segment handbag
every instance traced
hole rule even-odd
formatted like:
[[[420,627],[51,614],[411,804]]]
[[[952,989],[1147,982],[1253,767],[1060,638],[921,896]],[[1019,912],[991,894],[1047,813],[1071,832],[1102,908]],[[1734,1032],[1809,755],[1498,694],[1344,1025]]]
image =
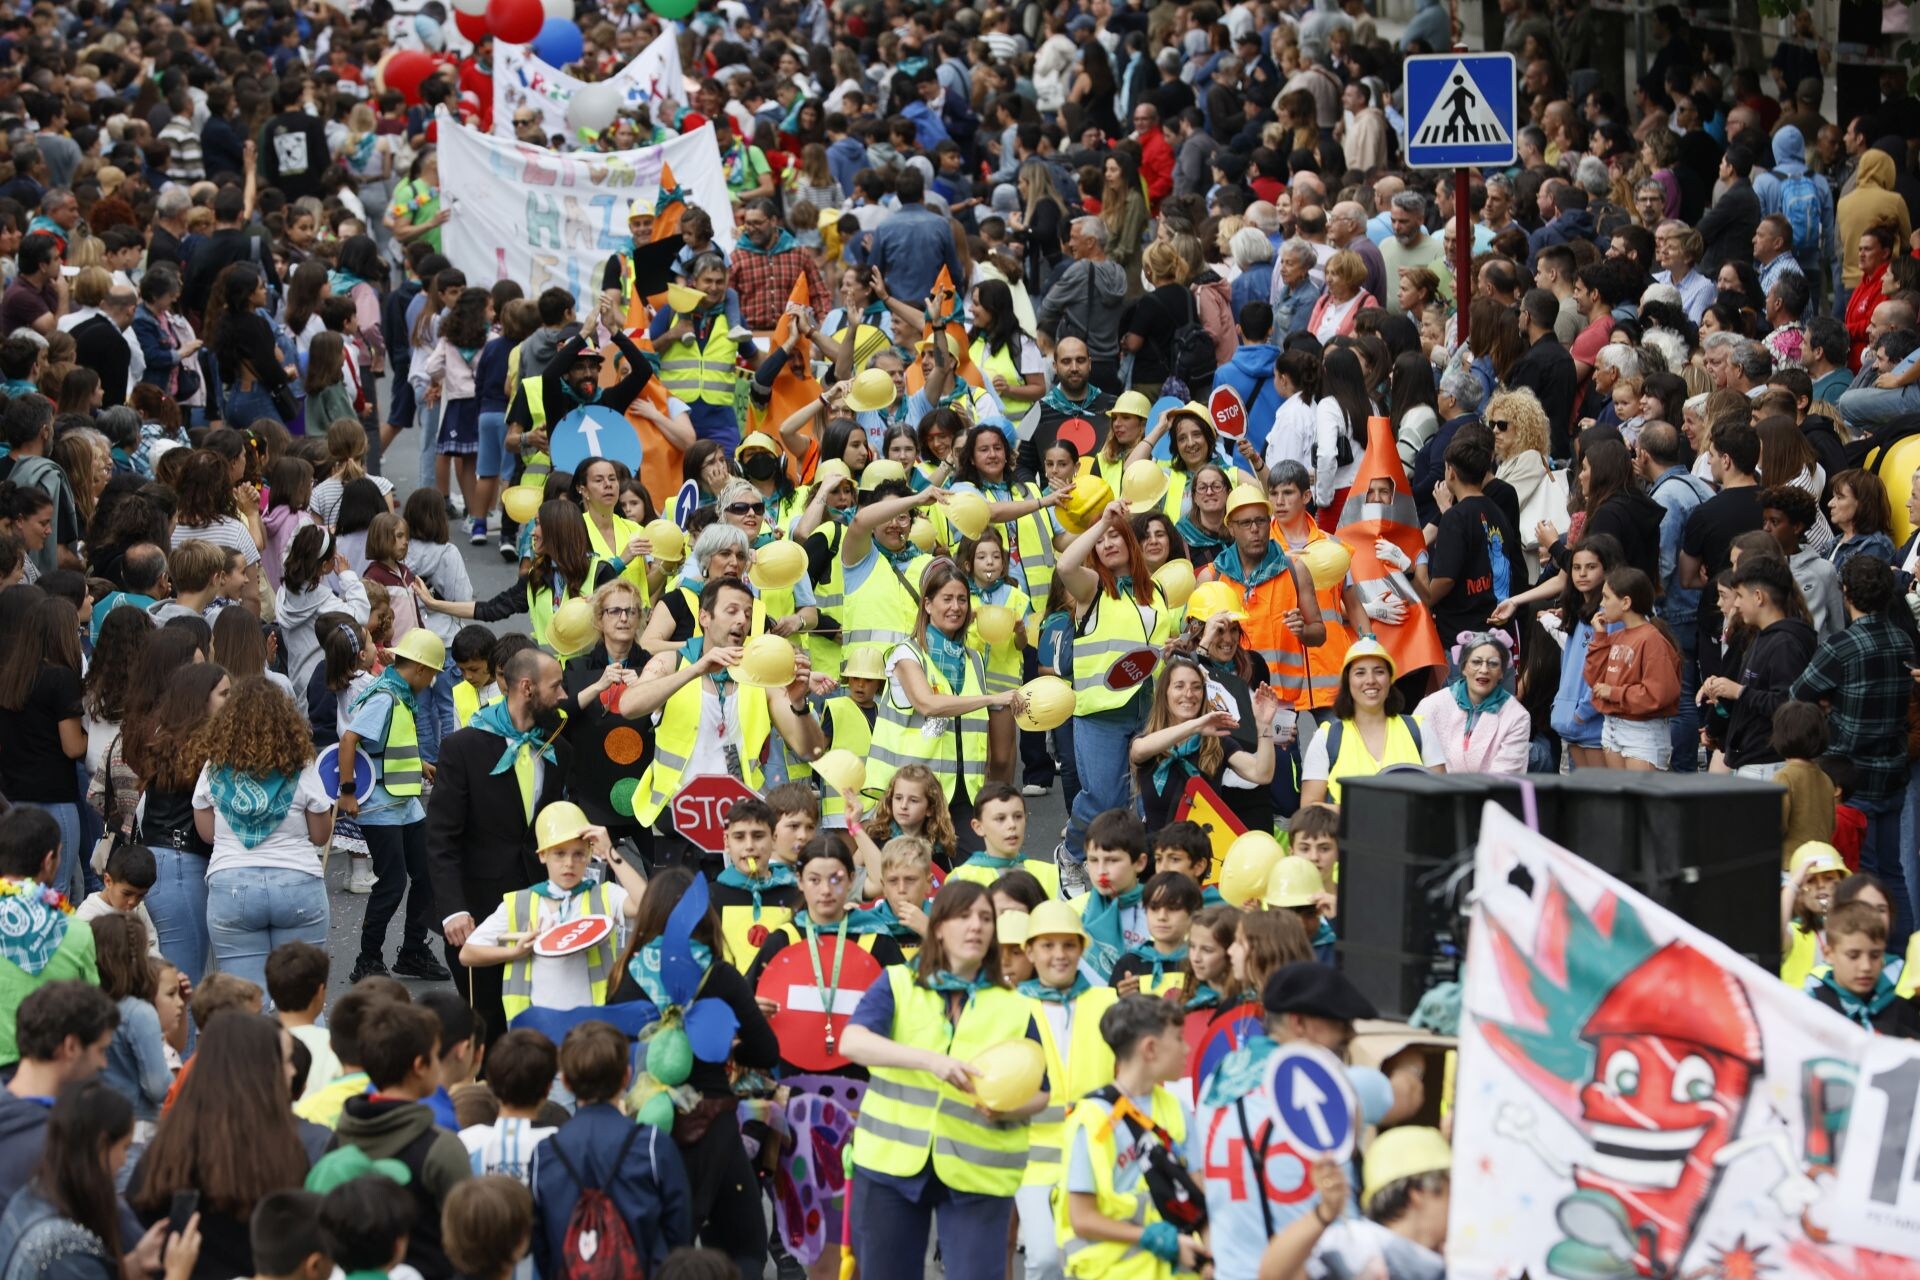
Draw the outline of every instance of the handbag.
[[[103,828],[101,836],[96,840],[88,864],[96,875],[104,874],[111,855],[119,847],[138,843],[131,835],[133,811],[129,810],[121,819],[118,829],[113,825],[116,806],[116,789],[113,781],[112,764],[113,751],[122,740],[117,736],[107,753],[101,776],[104,799],[102,808]]]
[[[1533,551],[1538,545],[1533,531],[1542,520],[1548,522],[1558,529],[1566,529],[1569,524],[1569,502],[1567,471],[1549,469],[1530,495],[1519,514],[1519,531],[1523,548]]]

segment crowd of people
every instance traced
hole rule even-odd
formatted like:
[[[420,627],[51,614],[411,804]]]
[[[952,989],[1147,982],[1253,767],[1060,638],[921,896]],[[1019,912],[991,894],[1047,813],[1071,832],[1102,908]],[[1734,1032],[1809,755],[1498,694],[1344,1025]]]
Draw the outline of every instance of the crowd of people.
[[[674,22],[638,5],[579,9],[581,80],[607,79],[655,39],[679,41],[688,87],[560,137],[534,100],[493,122],[492,45],[462,10],[39,2],[0,13],[0,830],[0,1278],[663,1277],[861,1276],[985,1278],[1442,1276],[1449,1212],[1445,1090],[1418,1046],[1346,1068],[1365,1140],[1350,1161],[1270,1138],[1269,1055],[1297,1043],[1344,1058],[1375,1005],[1339,968],[1344,789],[1393,772],[1728,771],[1781,788],[1781,977],[1866,1028],[1919,1035],[1920,775],[1912,747],[1920,496],[1899,445],[1920,421],[1920,104],[1894,69],[1862,113],[1828,120],[1821,60],[1789,40],[1760,68],[1663,6],[1654,66],[1626,95],[1605,87],[1595,15],[1579,0],[1503,0],[1495,44],[1519,55],[1517,162],[1471,178],[1406,169],[1402,55],[1452,47],[1446,7],[1422,0],[1397,42],[1364,3],[723,4]],[[636,200],[590,295],[467,274],[444,253],[437,111],[540,147],[619,152],[713,126],[735,239],[676,187]],[[630,422],[643,460],[555,463],[555,431],[583,407]],[[341,892],[365,897],[352,957],[333,941]],[[475,591],[470,547],[511,566],[505,590]],[[434,72],[389,84],[395,48],[426,45]],[[1198,1071],[1191,1041],[1243,1022],[1229,1051]],[[1195,817],[1197,803],[1248,832],[1228,850]],[[1244,410],[1224,436],[1208,398],[1224,386]],[[404,439],[419,483],[395,486]]]

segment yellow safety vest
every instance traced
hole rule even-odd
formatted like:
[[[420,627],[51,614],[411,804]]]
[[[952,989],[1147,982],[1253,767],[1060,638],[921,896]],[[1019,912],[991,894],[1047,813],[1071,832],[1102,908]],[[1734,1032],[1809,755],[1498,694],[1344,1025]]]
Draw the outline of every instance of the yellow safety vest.
[[[1115,1174],[1120,1165],[1122,1141],[1131,1149],[1135,1140],[1127,1121],[1115,1117],[1111,1106],[1101,1099],[1086,1099],[1078,1102],[1067,1120],[1064,1147],[1069,1148],[1079,1132],[1086,1132],[1094,1178],[1097,1209],[1104,1218],[1143,1227],[1161,1220],[1142,1176],[1130,1192],[1117,1190]],[[1070,1226],[1069,1196],[1064,1191],[1054,1199],[1056,1236],[1062,1250],[1064,1274],[1089,1280],[1166,1280],[1176,1274],[1175,1268],[1137,1245],[1080,1240]],[[1176,1143],[1185,1142],[1185,1119],[1179,1103],[1167,1089],[1155,1085],[1151,1101],[1151,1120]]]
[[[1023,870],[1036,877],[1049,897],[1061,899],[1058,868],[1052,861],[1024,857],[1017,868],[1008,868]],[[1006,872],[967,862],[953,869],[948,878],[975,882],[990,887]]]
[[[1022,682],[1022,651],[1018,643],[1019,633],[996,646],[986,644],[978,630],[976,603],[974,619],[969,623],[967,645],[970,650],[985,655],[985,688],[988,693],[1002,692],[1018,688]],[[1032,610],[1032,602],[1028,594],[1016,587],[1011,587],[1003,606],[1012,611],[1021,630]]]
[[[839,695],[827,698],[822,707],[821,718],[828,735],[830,748],[849,750],[857,757],[866,758],[870,752],[873,728],[868,722],[864,712],[850,696]],[[821,801],[823,819],[844,817],[844,803],[836,790],[823,787]]]
[[[951,1191],[1011,1197],[1020,1187],[1027,1161],[1029,1124],[1025,1119],[987,1120],[975,1109],[975,1098],[926,1071],[888,1067],[873,1067],[852,1143],[854,1165],[873,1173],[905,1178],[919,1174],[931,1159],[934,1173]],[[886,971],[894,1002],[892,1042],[970,1061],[992,1046],[1025,1037],[1032,1016],[1028,1001],[1010,990],[990,986],[969,995],[956,1022],[947,1022],[947,996],[920,986],[907,966],[892,966]]]
[[[551,453],[544,451],[529,451],[522,449],[523,472],[519,483],[524,486],[543,488],[552,470]],[[523,381],[532,430],[541,430],[547,427],[547,415],[544,403],[544,373]]]
[[[388,728],[381,752],[374,757],[380,784],[393,796],[419,796],[422,792],[423,770],[414,716],[398,697],[393,697]],[[377,685],[354,702],[354,710],[377,692],[392,692]]]
[[[1000,375],[1010,387],[1023,385],[1026,376],[1018,368],[1011,348],[1005,347],[989,351],[984,337],[977,337],[971,342],[970,355],[973,364],[980,369],[989,387],[993,375]],[[1038,398],[1022,399],[1003,394],[1000,398],[1006,417],[1016,422],[1025,415]]]
[[[884,791],[896,771],[910,764],[923,764],[934,772],[949,803],[955,799],[956,786],[965,799],[976,795],[985,781],[988,747],[988,712],[983,709],[960,715],[957,740],[952,725],[934,738],[921,731],[929,720],[909,704],[897,703],[890,689],[882,695],[873,732],[867,775],[868,788]],[[951,687],[946,677],[920,646],[909,640],[898,646],[920,664],[933,691],[942,696],[974,697],[984,694],[984,675],[978,654],[967,652],[963,670],[964,684],[957,690]],[[961,760],[954,759],[956,740]]]
[[[705,676],[685,684],[669,698],[656,728],[654,759],[639,781],[635,819],[644,825],[651,825],[680,787],[681,779],[695,748],[700,722],[701,702],[710,680]],[[729,696],[740,719],[742,780],[756,792],[762,787],[763,773],[760,762],[771,725],[765,690],[728,681],[733,691]],[[684,655],[678,655],[676,671],[688,665]]]
[[[1168,461],[1160,464],[1169,477],[1169,487],[1161,505],[1162,512],[1171,520],[1177,522],[1182,518],[1189,479],[1187,473],[1175,467]]]
[[[690,339],[678,339],[667,343],[661,353],[660,376],[670,394],[689,404],[704,403],[733,407],[737,374],[738,343],[731,337],[723,316],[715,319],[704,347]],[[675,312],[675,323],[681,317]]]
[[[1041,1037],[1051,1092],[1048,1106],[1034,1117],[1030,1132],[1029,1163],[1023,1185],[1052,1185],[1059,1182],[1067,1153],[1064,1143],[1066,1118],[1075,1103],[1086,1094],[1113,1082],[1115,1069],[1114,1053],[1098,1031],[1101,1017],[1119,998],[1113,987],[1092,987],[1072,1001],[1067,1045],[1058,1043],[1043,1001],[1027,996]]]
[[[1156,635],[1161,625],[1162,611],[1138,604],[1131,593],[1113,597],[1100,590],[1078,629],[1073,642],[1072,681],[1075,692],[1075,715],[1087,715],[1126,707],[1151,680],[1122,689],[1114,689],[1107,683],[1110,670],[1123,656],[1142,650],[1157,649]],[[1148,608],[1155,618],[1152,626],[1141,616],[1140,608]]]
[[[463,729],[481,706],[478,690],[468,681],[463,678],[454,683],[453,696],[457,723]]]
[[[1796,920],[1791,929],[1793,941],[1792,947],[1783,957],[1779,975],[1787,984],[1797,990],[1802,989],[1808,977],[1819,962],[1818,943],[1814,932],[1803,927]],[[1907,977],[1903,970],[1903,981]]]
[[[527,955],[508,963],[503,976],[503,1008],[509,1024],[532,1004],[534,956]],[[619,949],[611,932],[608,937],[583,952],[588,969],[592,1004],[597,1006],[606,1004],[608,984],[616,963]],[[527,889],[508,894],[504,900],[507,916],[507,932],[524,933],[541,928],[533,889]],[[610,916],[604,886],[596,884],[584,896],[586,910],[578,914]],[[561,904],[563,914],[554,923],[566,921],[568,904]],[[555,958],[561,961],[572,960],[569,956]]]
[[[611,515],[614,545],[609,545],[590,513],[584,516],[591,551],[596,558],[612,562],[623,562],[621,577],[636,587],[643,610],[651,604],[647,576],[647,565],[644,558],[637,558],[629,563],[624,562],[624,550],[631,540],[642,535],[642,527],[616,512]]]
[[[823,618],[831,617],[834,622],[845,628],[845,588],[844,567],[840,558],[840,548],[845,536],[845,527],[835,522],[827,522],[820,527],[827,531],[829,554],[829,571],[826,580],[814,584],[815,603]],[[807,634],[805,639],[813,671],[838,679],[843,660],[844,644],[840,633],[828,635],[815,631]]]
[[[1004,523],[1002,527],[1003,538],[1012,556],[1017,557],[1030,603],[1043,605],[1047,599],[1054,576],[1057,557],[1053,544],[1054,526],[1049,510],[1043,509]],[[1032,484],[1015,484],[1010,489],[1011,500],[1034,500],[1044,495],[1041,488]]]
[[[1122,491],[1122,481],[1131,448],[1117,460],[1109,461],[1105,455],[1104,449],[1098,449],[1084,461],[1105,482],[1113,495],[1118,496]]]
[[[1328,799],[1331,803],[1340,804],[1341,780],[1346,777],[1371,777],[1393,766],[1410,765],[1424,768],[1421,743],[1415,736],[1417,721],[1410,715],[1389,716],[1384,758],[1375,759],[1367,747],[1358,728],[1350,721],[1333,722],[1325,732],[1333,733],[1338,729],[1337,753],[1329,759]]]
[[[876,542],[872,554],[876,561],[858,588],[842,593],[842,645],[878,644],[890,647],[910,639],[921,608],[917,588],[932,557],[923,554],[915,556],[904,569],[895,567]]]

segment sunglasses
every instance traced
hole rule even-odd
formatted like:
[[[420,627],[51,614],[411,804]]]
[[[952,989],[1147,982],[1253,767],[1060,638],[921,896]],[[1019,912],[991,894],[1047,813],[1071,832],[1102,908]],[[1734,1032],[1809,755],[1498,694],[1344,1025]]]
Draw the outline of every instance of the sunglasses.
[[[737,502],[729,504],[726,508],[726,512],[731,515],[764,514],[766,508],[764,502]]]
[[[1503,434],[1510,430],[1512,426],[1512,422],[1505,420],[1492,420],[1487,423],[1490,430],[1497,434]]]

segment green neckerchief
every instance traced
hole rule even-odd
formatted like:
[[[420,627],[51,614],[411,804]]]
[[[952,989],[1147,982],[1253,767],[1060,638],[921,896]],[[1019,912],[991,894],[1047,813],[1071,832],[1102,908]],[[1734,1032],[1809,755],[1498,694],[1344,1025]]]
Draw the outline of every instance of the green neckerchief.
[[[697,635],[688,639],[679,651],[682,658],[690,665],[699,662],[704,652],[705,635]],[[727,669],[722,668],[706,674],[718,686],[732,679]]]
[[[1874,991],[1864,998],[1837,984],[1830,969],[1819,980],[1836,995],[1841,1013],[1851,1021],[1868,1030],[1872,1030],[1872,1020],[1899,998],[1896,987],[1883,970],[1877,979]]]
[[[897,941],[904,941],[916,945],[922,941],[921,935],[901,921],[889,902],[882,898],[876,905],[868,909],[868,913],[875,921],[875,931],[887,933]],[[930,911],[932,899],[928,899],[922,905],[923,911]]]
[[[1042,398],[1042,404],[1069,414],[1091,414],[1091,407],[1101,394],[1100,390],[1090,383],[1087,387],[1085,397],[1082,401],[1075,402],[1065,394],[1063,386],[1056,382]]]
[[[1504,687],[1497,684],[1491,693],[1476,707],[1472,701],[1465,677],[1461,676],[1452,681],[1449,686],[1457,706],[1467,714],[1466,731],[1470,736],[1480,717],[1497,713],[1513,695]]]
[[[1184,1002],[1184,1008],[1190,1011],[1216,1008],[1221,1005],[1223,998],[1220,992],[1206,983],[1198,983],[1196,992]]]
[[[1321,918],[1318,923],[1310,945],[1316,949],[1326,946],[1334,946],[1337,942],[1337,934],[1328,920]]]
[[[789,230],[782,228],[772,244],[765,248],[758,247],[749,237],[743,235],[736,240],[735,250],[770,257],[798,248],[798,242]]]
[[[1152,977],[1156,982],[1163,979],[1167,965],[1177,966],[1185,962],[1188,955],[1188,948],[1183,943],[1174,954],[1168,955],[1160,952],[1155,944],[1150,940],[1133,948],[1131,953],[1151,963],[1153,968]]]
[[[1018,993],[1047,1003],[1069,1004],[1090,989],[1092,984],[1085,974],[1077,970],[1071,987],[1063,990],[1045,983],[1036,977],[1022,982],[1017,988]]]
[[[1230,677],[1238,679],[1238,670],[1234,659],[1220,660],[1214,658],[1204,650],[1195,655],[1198,659],[1204,671],[1216,677],[1224,679]]]
[[[963,642],[954,640],[934,626],[928,626],[925,632],[928,656],[945,679],[950,690],[958,695],[965,685],[967,651]]]
[[[479,708],[469,720],[469,727],[475,727],[505,739],[507,746],[489,772],[495,776],[513,770],[519,749],[528,747],[548,763],[557,765],[557,753],[538,725],[522,730],[513,725],[508,709],[508,701],[503,698]]]
[[[797,881],[792,870],[787,864],[777,861],[772,861],[765,875],[757,879],[751,879],[732,865],[728,865],[716,878],[716,882],[729,887],[748,890],[752,894],[754,919],[758,920],[763,908],[762,895],[764,891],[797,885]]]
[[[1176,522],[1176,529],[1182,536],[1190,550],[1212,549],[1229,545],[1230,539],[1225,536],[1217,536],[1206,531],[1190,515]]]
[[[992,871],[998,874],[1020,867],[1026,859],[1020,854],[1004,858],[991,855],[983,850],[972,855],[961,866],[973,866]]]
[[[570,888],[563,888],[555,885],[549,880],[540,882],[530,887],[530,892],[554,901],[565,902],[574,897],[586,894],[594,887],[585,879]]]
[[[879,909],[849,908],[843,916],[849,934],[856,936],[889,931],[891,913],[882,918]],[[792,917],[791,923],[802,935],[810,928],[816,928],[825,933],[839,929],[839,921],[832,925],[815,924],[804,907]]]
[[[1095,892],[1090,897],[1082,919],[1090,938],[1086,954],[1097,972],[1104,976],[1111,973],[1113,966],[1126,950],[1120,918],[1123,911],[1140,903],[1143,895],[1143,887],[1137,884],[1112,899]]]
[[[872,544],[877,553],[897,570],[903,570],[922,553],[909,541],[897,550],[889,549],[876,538]]]
[[[1237,544],[1229,545],[1213,560],[1214,567],[1220,575],[1249,590],[1290,571],[1290,562],[1282,546],[1270,540],[1260,561],[1249,569],[1243,565]]]
[[[940,970],[925,982],[926,988],[944,994],[962,994],[970,997],[979,991],[992,988],[995,984],[983,969],[971,979],[963,979],[947,970]]]
[[[1196,764],[1198,752],[1204,740],[1200,735],[1194,735],[1174,746],[1170,751],[1160,757],[1152,772],[1152,780],[1155,792],[1164,796],[1174,767],[1177,763],[1184,771],[1184,775],[1198,776],[1200,771]]]

